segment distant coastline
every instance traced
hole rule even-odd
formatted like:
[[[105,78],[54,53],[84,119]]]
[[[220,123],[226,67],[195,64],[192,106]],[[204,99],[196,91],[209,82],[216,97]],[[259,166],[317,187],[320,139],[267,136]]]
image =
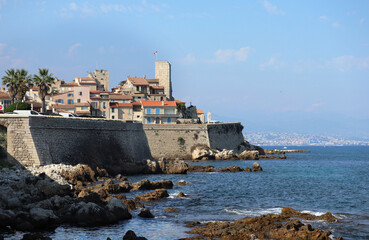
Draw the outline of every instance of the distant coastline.
[[[308,134],[290,133],[264,132],[247,132],[244,136],[247,141],[251,142],[256,145],[261,146],[324,146],[369,146],[369,138],[353,138],[338,136],[329,136]]]

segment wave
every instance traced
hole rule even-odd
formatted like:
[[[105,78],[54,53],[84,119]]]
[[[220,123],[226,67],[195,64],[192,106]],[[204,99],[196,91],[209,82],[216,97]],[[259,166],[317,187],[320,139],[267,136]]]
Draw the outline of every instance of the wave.
[[[274,208],[260,209],[250,209],[252,210],[244,209],[237,209],[227,208],[223,210],[228,213],[232,213],[238,215],[253,216],[251,217],[258,216],[268,214],[280,214],[282,210],[282,208],[278,207]]]

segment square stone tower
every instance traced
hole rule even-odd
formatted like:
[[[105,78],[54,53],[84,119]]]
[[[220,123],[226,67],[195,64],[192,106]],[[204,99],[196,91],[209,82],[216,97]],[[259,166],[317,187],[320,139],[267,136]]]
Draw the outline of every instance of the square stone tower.
[[[98,84],[98,89],[101,90],[110,91],[109,86],[109,71],[107,70],[95,70],[93,74],[93,78],[96,79],[99,85]]]
[[[171,73],[171,64],[167,61],[155,61],[155,78],[158,79],[159,79],[159,85],[164,87],[164,93],[166,96],[167,100],[173,100],[172,92]]]

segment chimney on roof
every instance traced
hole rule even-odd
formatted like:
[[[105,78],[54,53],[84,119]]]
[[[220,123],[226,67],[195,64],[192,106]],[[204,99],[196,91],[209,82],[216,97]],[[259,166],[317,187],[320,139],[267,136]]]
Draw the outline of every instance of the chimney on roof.
[[[143,78],[146,79],[146,75],[145,74]]]

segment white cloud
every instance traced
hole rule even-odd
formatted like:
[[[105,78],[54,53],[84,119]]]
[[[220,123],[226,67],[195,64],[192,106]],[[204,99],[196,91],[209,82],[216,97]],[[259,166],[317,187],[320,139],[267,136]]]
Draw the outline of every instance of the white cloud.
[[[267,62],[259,65],[260,70],[263,71],[269,69],[271,69],[275,71],[279,70],[282,67],[286,65],[284,62],[277,60],[277,58],[275,57],[271,57]]]
[[[365,18],[361,18],[360,23],[361,24],[363,24],[365,22]]]
[[[321,16],[318,18],[322,21],[324,21],[328,20],[328,17],[327,16]]]
[[[100,6],[100,10],[105,13],[108,13],[112,11],[119,12],[126,12],[131,10],[130,8],[120,4],[103,4]]]
[[[68,54],[68,56],[72,57],[75,53],[77,49],[77,48],[81,46],[81,43],[77,43],[73,44],[73,45],[69,47]]]
[[[333,27],[337,28],[341,26],[338,22],[333,22],[332,25]]]
[[[223,63],[226,62],[233,61],[237,61],[241,62],[247,60],[249,52],[250,52],[251,48],[249,47],[243,47],[237,50],[231,49],[218,49],[215,53],[215,62]]]
[[[353,56],[349,55],[344,55],[346,56],[341,56],[334,58],[326,63],[328,67],[336,69],[341,72],[346,72],[352,69],[352,68],[363,69],[369,69],[369,57],[361,58],[357,58]]]
[[[269,2],[266,0],[264,0],[263,5],[267,12],[274,14],[278,14],[283,15],[285,14],[285,12],[280,10],[280,9],[277,8],[277,6],[273,5]]]

